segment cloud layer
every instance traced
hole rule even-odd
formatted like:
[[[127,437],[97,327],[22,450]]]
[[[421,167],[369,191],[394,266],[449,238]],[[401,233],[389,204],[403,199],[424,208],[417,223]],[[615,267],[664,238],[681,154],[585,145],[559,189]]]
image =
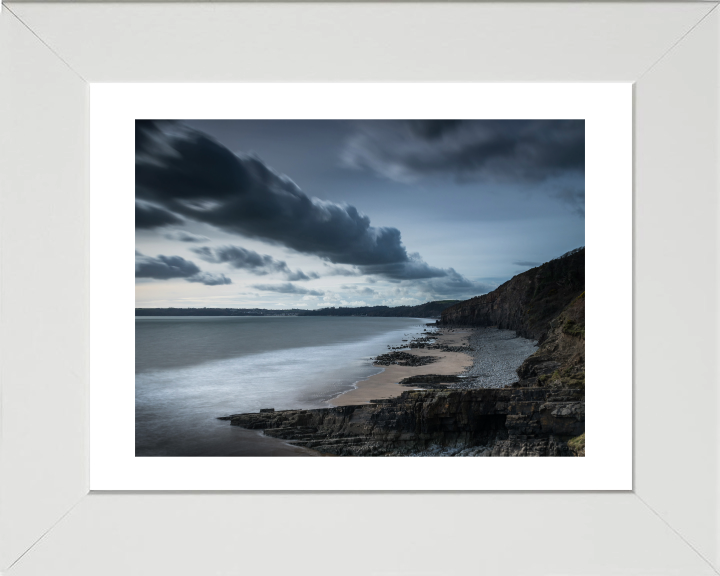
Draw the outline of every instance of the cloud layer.
[[[418,253],[408,253],[396,227],[372,227],[370,218],[351,205],[325,201],[308,196],[289,178],[273,170],[254,155],[235,154],[209,136],[176,122],[136,121],[136,199],[144,218],[138,219],[143,227],[160,227],[186,220],[209,224],[228,233],[262,240],[326,260],[328,275],[364,275],[397,283],[412,282],[427,295],[448,296],[483,293],[484,286],[470,281],[451,268],[430,267]],[[368,168],[394,179],[411,179],[422,174],[449,172],[461,177],[498,176],[521,178],[544,178],[558,170],[582,170],[584,163],[584,123],[576,122],[550,124],[531,122],[400,121],[367,123],[345,151],[345,162],[359,168]],[[317,278],[319,274],[290,269],[286,262],[238,246],[195,247],[191,250],[206,262],[221,263],[258,275],[280,273],[290,282],[257,289],[288,293],[318,295],[289,283]],[[174,231],[171,236],[187,243],[198,240]]]
[[[282,245],[302,253],[315,255],[332,263],[367,267],[368,273],[380,274],[392,279],[438,277],[442,272],[409,255],[402,243],[400,231],[394,227],[372,227],[368,216],[361,214],[353,205],[342,205],[309,197],[289,178],[274,171],[255,156],[235,154],[214,140],[201,133],[174,122],[136,121],[136,197],[143,202],[163,209],[176,217],[208,223],[225,231]]]
[[[376,228],[371,226],[369,218],[350,205],[341,205],[307,197],[292,180],[274,171],[255,156],[236,155],[220,144],[201,133],[172,122],[137,121],[136,126],[136,198],[163,208],[176,215],[211,224],[229,232],[257,238],[286,246],[299,252],[317,255],[334,263],[372,265],[402,262],[408,258],[400,239],[400,232],[394,228]]]
[[[345,165],[360,169],[368,169],[388,179],[408,183],[428,175],[449,175],[459,180],[526,181],[540,181],[555,176],[584,172],[585,156],[585,129],[583,120],[494,120],[490,121],[418,120],[365,122],[358,124],[358,132],[348,141],[342,157]]]

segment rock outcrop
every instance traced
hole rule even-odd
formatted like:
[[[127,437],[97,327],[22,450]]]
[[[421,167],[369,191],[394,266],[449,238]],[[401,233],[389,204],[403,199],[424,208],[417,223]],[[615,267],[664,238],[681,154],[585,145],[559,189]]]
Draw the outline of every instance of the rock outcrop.
[[[234,415],[221,418],[236,426],[261,430],[267,435],[325,453],[346,456],[402,456],[427,452],[446,455],[496,456],[575,456],[567,442],[584,432],[584,400],[581,391],[567,389],[559,390],[538,388],[528,389],[506,389],[407,391],[397,398],[377,401],[373,404],[309,410],[291,410]]]
[[[387,366],[395,364],[402,366],[422,366],[436,362],[440,358],[435,356],[418,356],[404,352],[393,352],[377,356],[373,363],[374,365]]]
[[[479,326],[497,326],[498,328],[515,330],[520,336],[542,342],[546,336],[551,321],[555,319],[569,303],[585,290],[585,248],[579,248],[537,267],[518,275],[491,292],[454,305],[444,310],[440,321],[440,325]]]
[[[516,386],[546,386],[584,389],[585,383],[585,293],[583,292],[570,303],[550,324],[546,337],[536,352],[529,356],[517,370],[519,381]]]

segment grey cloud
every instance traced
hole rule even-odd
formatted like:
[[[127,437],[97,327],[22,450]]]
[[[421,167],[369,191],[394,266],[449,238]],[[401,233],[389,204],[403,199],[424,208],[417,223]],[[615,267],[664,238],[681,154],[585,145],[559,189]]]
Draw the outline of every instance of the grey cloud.
[[[155,258],[143,255],[136,251],[135,268],[135,276],[138,278],[169,279],[176,278],[188,278],[201,272],[199,268],[192,262],[178,256],[168,256],[160,255]]]
[[[430,299],[466,299],[492,291],[496,287],[487,284],[470,280],[461,275],[451,267],[445,277],[426,280],[418,282],[418,289]]]
[[[292,281],[316,279],[320,277],[316,272],[305,273],[301,270],[291,271],[284,261],[277,260],[269,255],[262,255],[257,252],[237,246],[228,245],[214,248],[206,247],[191,248],[203,261],[214,263],[227,263],[233,268],[246,270],[256,275],[265,275],[273,272],[284,273],[287,279]]]
[[[181,218],[171,212],[144,202],[135,202],[135,227],[141,229],[149,229],[156,228],[168,225],[179,224],[183,222]]]
[[[175,231],[169,232],[164,237],[171,240],[175,240],[183,242],[188,242],[197,243],[206,242],[210,240],[208,237],[201,235],[194,234],[183,230],[179,230]]]
[[[199,256],[202,260],[213,263],[227,263],[232,267],[238,269],[245,269],[259,275],[263,275],[272,272],[289,272],[287,264],[283,261],[275,260],[271,255],[262,255],[257,252],[237,246],[227,245],[215,248],[205,247],[192,248],[191,250]]]
[[[286,276],[288,280],[293,281],[304,281],[313,279],[317,279],[321,276],[318,273],[314,272],[305,273],[301,270],[297,270],[294,272],[288,272]]]
[[[196,282],[204,284],[210,286],[231,284],[232,283],[231,279],[227,277],[223,274],[216,274],[205,272],[200,272],[186,279],[190,282]]]
[[[213,225],[226,231],[283,245],[299,252],[316,255],[333,263],[372,266],[408,262],[408,256],[397,228],[371,226],[370,219],[351,205],[342,205],[309,197],[289,178],[274,171],[255,156],[236,155],[214,140],[179,123],[137,121],[136,126],[136,196],[184,217]]]
[[[425,121],[381,121],[358,124],[358,132],[349,139],[341,157],[345,165],[359,169],[367,169],[392,180],[408,183],[428,175],[449,175],[459,180],[526,181],[541,181],[553,176],[584,173],[585,155],[585,131],[584,120],[495,120],[467,121],[429,120]]]
[[[516,261],[512,263],[517,266],[526,267],[535,267],[540,265],[542,263],[530,261]]]
[[[253,285],[252,287],[258,290],[287,294],[300,294],[305,295],[320,296],[324,295],[324,292],[315,290],[311,290],[299,287],[289,282],[288,283],[272,285],[266,284],[261,284]]]
[[[424,262],[418,253],[409,254],[407,261],[395,263],[359,266],[362,273],[367,274],[378,275],[393,281],[425,279],[443,277],[448,275],[452,269],[442,269],[430,266]]]
[[[357,276],[361,275],[361,272],[357,270],[353,270],[345,268],[338,266],[331,266],[326,264],[327,269],[325,276]]]
[[[156,257],[146,256],[135,250],[135,278],[149,278],[163,280],[182,278],[190,282],[196,282],[211,286],[231,283],[231,280],[222,274],[214,274],[202,271],[194,263],[179,256],[169,256],[160,255]]]

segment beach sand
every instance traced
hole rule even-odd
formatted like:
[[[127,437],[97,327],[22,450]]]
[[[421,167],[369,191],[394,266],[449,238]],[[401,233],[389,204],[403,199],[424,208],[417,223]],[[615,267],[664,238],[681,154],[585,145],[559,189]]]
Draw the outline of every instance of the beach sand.
[[[414,387],[401,386],[397,383],[404,378],[415,375],[431,374],[454,375],[461,373],[472,366],[473,360],[469,354],[457,352],[445,352],[437,350],[416,349],[402,350],[417,356],[440,356],[440,360],[428,365],[415,367],[394,365],[387,366],[384,371],[358,383],[357,388],[341,395],[329,401],[330,405],[337,406],[367,404],[376,399],[385,399],[399,396],[404,391],[412,390]],[[444,334],[437,339],[438,343],[450,346],[458,346],[467,344],[471,330],[456,330],[450,331],[441,329]],[[423,388],[420,384],[416,388]]]

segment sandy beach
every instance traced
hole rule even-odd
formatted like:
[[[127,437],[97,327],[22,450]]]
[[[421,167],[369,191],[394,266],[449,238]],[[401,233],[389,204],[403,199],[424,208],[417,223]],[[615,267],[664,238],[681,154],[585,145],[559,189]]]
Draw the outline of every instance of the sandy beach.
[[[407,386],[401,386],[397,383],[406,377],[425,374],[456,375],[466,370],[472,366],[473,362],[471,355],[459,352],[447,352],[436,350],[416,349],[403,350],[417,356],[433,356],[441,358],[432,364],[421,366],[408,366],[392,365],[385,367],[384,371],[358,383],[357,388],[341,395],[329,401],[330,405],[337,406],[367,404],[376,399],[384,399],[398,396],[404,391],[414,389]],[[444,330],[443,335],[437,338],[437,343],[451,346],[467,345],[471,330]]]

